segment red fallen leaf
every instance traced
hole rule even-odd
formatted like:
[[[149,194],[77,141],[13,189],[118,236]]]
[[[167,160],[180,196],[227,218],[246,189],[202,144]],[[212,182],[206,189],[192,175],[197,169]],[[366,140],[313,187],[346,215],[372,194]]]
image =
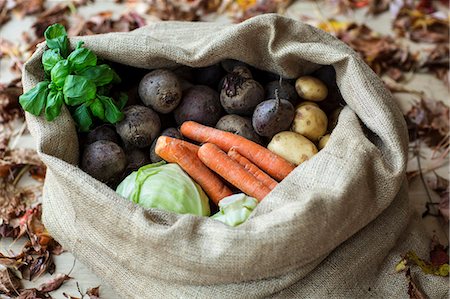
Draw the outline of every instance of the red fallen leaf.
[[[88,295],[90,299],[98,299],[100,298],[99,291],[100,286],[96,286],[98,287],[90,288],[86,291],[86,295]]]
[[[21,290],[20,295],[16,298],[19,299],[49,299],[53,298],[48,294],[40,291],[35,288],[31,288],[33,289],[27,289]]]
[[[426,299],[430,298],[417,286],[417,284],[411,275],[410,268],[408,268],[406,272],[406,276],[408,281],[408,293],[410,297],[410,299]]]
[[[0,268],[0,293],[3,293],[8,295],[17,294],[18,294],[18,290],[21,286],[20,281],[12,272],[12,271],[5,267],[1,267],[3,268]]]
[[[54,278],[40,285],[38,290],[42,292],[49,292],[53,291],[57,289],[66,281],[72,278],[67,275],[68,274],[57,273]]]
[[[433,266],[437,266],[438,267],[444,264],[448,264],[449,262],[448,248],[445,248],[442,244],[441,245],[437,236],[433,236],[431,243],[430,257],[430,261]]]

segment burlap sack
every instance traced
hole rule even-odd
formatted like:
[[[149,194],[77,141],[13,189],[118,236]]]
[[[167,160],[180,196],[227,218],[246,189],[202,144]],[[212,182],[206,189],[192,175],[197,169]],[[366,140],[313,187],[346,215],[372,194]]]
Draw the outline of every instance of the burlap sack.
[[[407,283],[404,275],[394,273],[394,266],[406,249],[414,249],[420,254],[426,254],[426,244],[416,231],[405,232],[409,219],[407,192],[404,174],[407,156],[407,134],[403,118],[392,97],[379,79],[349,47],[328,34],[299,22],[275,15],[265,15],[234,25],[169,22],[153,24],[130,33],[115,33],[81,38],[99,56],[105,59],[142,68],[172,67],[180,64],[197,67],[210,65],[226,58],[233,58],[290,78],[309,73],[320,65],[333,65],[337,73],[337,83],[347,104],[326,148],[309,161],[300,165],[263,200],[246,223],[234,228],[205,217],[181,215],[153,209],[144,209],[119,196],[113,190],[78,169],[79,148],[74,123],[66,110],[53,122],[47,122],[41,117],[27,116],[29,127],[37,141],[39,153],[48,167],[44,190],[43,217],[48,230],[63,246],[114,287],[121,298],[174,298],[178,297],[221,298],[250,298],[268,296],[311,298],[406,298]],[[42,44],[25,66],[23,80],[26,91],[44,77],[40,59],[45,48]],[[423,288],[435,299],[446,295],[445,280],[420,276]],[[394,247],[400,236],[402,247]],[[79,39],[72,38],[72,45]]]

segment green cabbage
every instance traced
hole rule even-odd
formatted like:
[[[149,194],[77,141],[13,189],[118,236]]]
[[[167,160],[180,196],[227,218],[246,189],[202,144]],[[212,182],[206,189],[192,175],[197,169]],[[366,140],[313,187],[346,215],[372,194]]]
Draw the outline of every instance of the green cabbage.
[[[220,211],[210,217],[232,226],[236,226],[246,221],[252,212],[256,207],[258,203],[256,199],[248,196],[242,193],[236,194],[223,198],[219,203]]]
[[[157,208],[182,214],[192,214],[202,216],[210,216],[210,210],[208,198],[200,186],[193,181],[176,163],[165,164],[163,160],[162,162],[147,165],[142,167],[137,171],[135,171],[125,178],[118,186],[116,192],[138,204],[146,208]]]

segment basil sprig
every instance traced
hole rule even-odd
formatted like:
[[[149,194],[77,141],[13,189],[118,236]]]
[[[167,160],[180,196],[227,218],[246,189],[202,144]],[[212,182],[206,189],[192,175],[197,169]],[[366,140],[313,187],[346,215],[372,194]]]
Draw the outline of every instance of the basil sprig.
[[[64,104],[71,107],[72,116],[80,131],[88,131],[92,125],[94,117],[102,121],[114,124],[123,119],[123,115],[121,111],[126,103],[127,96],[122,93],[117,101],[108,96],[112,84],[120,83],[120,77],[106,64],[98,64],[97,56],[90,50],[84,47],[84,42],[79,42],[74,50],[70,52],[66,30],[61,24],[55,24],[48,27],[44,34],[48,49],[43,53],[42,62],[46,77],[45,81],[40,82],[26,93],[20,96],[19,101],[24,110],[38,117],[43,111],[47,120],[52,121],[60,115],[61,109]]]

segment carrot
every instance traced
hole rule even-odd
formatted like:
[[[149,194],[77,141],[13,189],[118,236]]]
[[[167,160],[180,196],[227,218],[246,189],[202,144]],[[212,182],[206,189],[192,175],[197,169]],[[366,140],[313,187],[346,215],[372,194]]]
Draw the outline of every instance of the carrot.
[[[203,163],[230,183],[248,195],[253,197],[260,201],[271,191],[267,186],[257,179],[241,165],[230,157],[218,147],[211,143],[205,143],[200,148],[198,152],[198,156]]]
[[[271,190],[272,190],[276,187],[277,183],[274,179],[260,169],[254,164],[246,158],[237,152],[237,151],[234,147],[229,150],[228,155],[240,164],[249,172],[253,175],[260,181],[264,184]]]
[[[233,194],[231,190],[226,186],[219,176],[218,176],[213,172],[198,158],[197,153],[193,151],[198,149],[199,147],[188,142],[165,136],[160,136],[157,141],[155,152],[163,159],[171,163],[176,163],[194,179],[203,189],[215,204],[218,204],[221,199]]]
[[[279,181],[283,180],[295,167],[294,165],[264,147],[238,135],[202,125],[192,121],[186,121],[181,126],[180,130],[183,135],[195,141],[204,143],[209,142],[215,144],[224,151],[227,152],[233,147],[242,155],[258,166],[261,169],[275,179]]]

